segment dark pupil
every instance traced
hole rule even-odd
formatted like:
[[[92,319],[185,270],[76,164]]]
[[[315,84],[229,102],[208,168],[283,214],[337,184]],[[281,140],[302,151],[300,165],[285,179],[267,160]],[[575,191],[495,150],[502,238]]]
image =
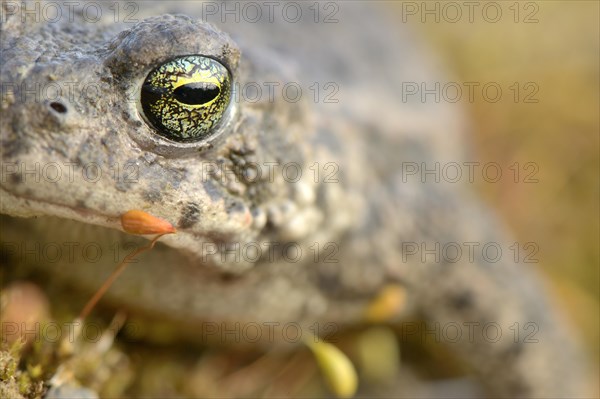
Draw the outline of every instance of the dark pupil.
[[[180,86],[174,90],[173,95],[176,100],[182,103],[192,105],[202,105],[216,98],[219,94],[219,88],[215,85],[211,83],[201,82],[197,82],[195,83],[191,83]]]

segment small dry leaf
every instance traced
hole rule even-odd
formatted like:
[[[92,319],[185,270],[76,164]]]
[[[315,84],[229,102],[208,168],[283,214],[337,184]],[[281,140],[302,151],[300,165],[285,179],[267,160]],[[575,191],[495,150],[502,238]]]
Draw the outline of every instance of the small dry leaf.
[[[10,344],[19,340],[23,340],[27,343],[34,342],[38,337],[40,324],[48,320],[50,316],[49,307],[49,301],[45,293],[36,285],[32,283],[23,281],[16,281],[3,288],[0,294],[0,324],[2,327],[0,333],[0,340]]]
[[[162,219],[158,218],[140,210],[130,210],[121,216],[121,223],[125,232],[138,235],[175,233],[176,231],[172,224]]]
[[[358,384],[358,379],[356,371],[353,365],[347,356],[334,345],[324,342],[307,340],[306,344],[312,351],[327,383],[335,395],[340,398],[350,398],[355,394]]]

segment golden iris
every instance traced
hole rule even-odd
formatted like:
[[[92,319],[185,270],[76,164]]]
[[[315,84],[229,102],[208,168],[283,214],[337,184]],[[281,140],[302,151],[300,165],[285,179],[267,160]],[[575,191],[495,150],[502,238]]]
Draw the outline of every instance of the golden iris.
[[[142,87],[140,100],[143,112],[147,120],[162,137],[178,142],[194,142],[207,138],[221,120],[230,101],[231,93],[231,77],[227,68],[216,60],[199,55],[190,55],[173,59],[161,65],[149,73]]]

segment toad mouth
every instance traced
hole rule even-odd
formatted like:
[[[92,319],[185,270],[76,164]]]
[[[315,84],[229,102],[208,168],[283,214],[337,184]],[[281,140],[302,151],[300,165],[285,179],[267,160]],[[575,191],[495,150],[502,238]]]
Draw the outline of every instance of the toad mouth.
[[[123,228],[121,222],[121,215],[111,215],[87,209],[68,206],[49,201],[43,201],[26,196],[13,194],[0,185],[0,197],[2,198],[0,212],[2,214],[36,218],[51,215],[62,219],[114,230],[127,234]],[[184,229],[177,228],[177,233],[163,236],[160,241],[170,247],[187,252],[198,257],[204,256],[201,252],[203,242],[212,242],[209,232],[204,234]],[[12,205],[16,204],[17,210],[8,208],[7,203]],[[150,239],[156,235],[141,235]],[[194,251],[190,251],[190,248],[198,248],[199,252]]]

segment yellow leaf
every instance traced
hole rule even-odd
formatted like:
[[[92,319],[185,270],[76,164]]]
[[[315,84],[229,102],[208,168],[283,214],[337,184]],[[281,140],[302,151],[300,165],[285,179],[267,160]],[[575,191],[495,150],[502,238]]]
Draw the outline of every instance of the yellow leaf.
[[[312,351],[315,357],[325,379],[334,394],[340,398],[350,398],[355,394],[358,384],[358,379],[356,371],[352,363],[346,355],[333,345],[325,342],[306,340],[306,344]]]
[[[375,298],[368,306],[365,312],[365,317],[367,321],[374,322],[383,322],[391,320],[401,312],[405,306],[407,293],[405,288],[397,284],[391,284],[384,287]]]

